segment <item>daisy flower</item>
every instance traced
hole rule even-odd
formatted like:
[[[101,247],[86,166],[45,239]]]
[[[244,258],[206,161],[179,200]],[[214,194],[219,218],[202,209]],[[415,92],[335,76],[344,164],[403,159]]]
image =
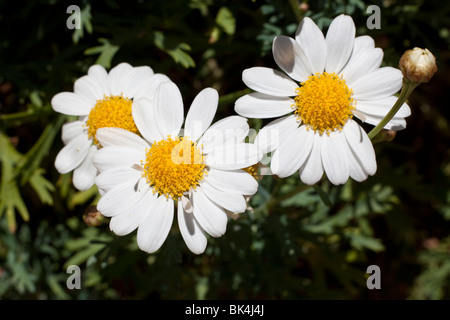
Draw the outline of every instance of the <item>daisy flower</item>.
[[[243,71],[242,80],[250,88],[256,91],[238,99],[235,104],[235,111],[240,115],[251,118],[277,118],[261,129],[255,141],[263,154],[273,152],[270,165],[271,171],[281,177],[287,177],[298,171],[303,182],[310,185],[317,183],[325,173],[329,180],[336,185],[345,183],[349,177],[357,181],[363,181],[370,175],[375,174],[377,167],[374,149],[370,140],[355,118],[376,126],[388,112],[396,100],[395,93],[402,87],[402,73],[397,69],[390,67],[380,67],[384,52],[379,48],[375,48],[374,41],[370,36],[355,37],[355,26],[351,17],[341,14],[333,20],[325,36],[310,18],[304,18],[299,25],[294,38],[279,36],[273,40],[273,55],[276,63],[284,72],[264,67],[254,67]],[[410,115],[410,108],[405,103],[396,115],[384,128],[398,130],[405,128],[406,122],[404,118]]]
[[[195,97],[184,121],[182,94],[173,82],[164,82],[157,88],[153,105],[147,98],[136,99],[133,110],[133,117],[141,135],[119,128],[102,128],[97,131],[96,137],[103,147],[94,157],[94,163],[100,172],[95,182],[99,188],[105,192],[98,202],[97,208],[104,216],[111,217],[110,229],[119,236],[129,234],[137,228],[137,243],[141,250],[151,253],[159,249],[167,237],[172,225],[176,205],[179,230],[188,248],[197,255],[205,251],[207,243],[206,233],[214,237],[220,237],[225,233],[228,219],[226,211],[241,213],[247,209],[244,195],[254,194],[257,190],[258,183],[251,175],[241,169],[259,162],[260,156],[255,145],[243,142],[249,131],[247,119],[239,116],[230,116],[211,125],[218,106],[218,92],[211,88],[206,88]],[[184,130],[180,129],[184,122]]]
[[[132,118],[132,110],[133,100],[139,97],[146,97],[152,100],[157,86],[164,81],[170,81],[167,76],[160,74],[155,74],[151,68],[147,66],[133,67],[126,63],[122,63],[111,69],[109,73],[100,65],[93,65],[88,70],[88,74],[76,80],[74,84],[74,92],[62,92],[55,95],[51,102],[53,109],[57,112],[68,115],[79,116],[78,120],[66,123],[62,128],[62,140],[65,145],[58,154],[55,160],[55,167],[59,173],[64,174],[73,171],[73,185],[80,190],[88,190],[93,184],[97,171],[92,161],[94,155],[101,146],[95,137],[97,129],[105,127],[119,127],[134,133],[139,132]]]

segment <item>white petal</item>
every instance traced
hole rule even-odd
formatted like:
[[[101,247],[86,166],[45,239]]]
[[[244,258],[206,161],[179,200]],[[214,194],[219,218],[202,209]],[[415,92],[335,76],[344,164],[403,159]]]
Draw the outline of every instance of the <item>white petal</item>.
[[[402,86],[402,74],[400,70],[390,67],[384,67],[376,70],[359,78],[351,87],[353,91],[353,96],[357,101],[364,100],[377,100],[391,96],[397,92]]]
[[[203,153],[207,154],[215,148],[223,144],[227,143],[234,143],[243,141],[248,134],[249,130],[248,119],[238,116],[229,116],[218,121],[209,127],[205,132],[198,142],[199,146],[203,145]]]
[[[110,127],[112,128],[100,128],[97,130],[96,137],[100,144],[104,147],[114,146],[126,148],[130,148],[138,150],[141,149],[145,150],[145,149],[150,147],[147,142],[137,135],[127,130],[120,128]]]
[[[289,115],[275,120],[269,123],[260,129],[254,141],[254,143],[257,147],[260,153],[265,154],[271,152],[277,148],[281,140],[281,136],[288,130],[291,128],[293,129],[298,127],[299,123],[295,115]]]
[[[89,115],[90,111],[94,106],[88,98],[78,94],[70,92],[62,92],[57,94],[53,97],[51,101],[52,107],[55,111],[63,114],[80,116]]]
[[[353,50],[352,52],[352,56],[358,54],[362,51],[367,49],[371,49],[375,48],[375,42],[373,38],[369,36],[366,35],[355,37]]]
[[[324,133],[321,138],[322,140],[321,149],[322,161],[326,175],[331,182],[336,185],[343,184],[348,180],[349,176],[349,169],[348,152],[347,150],[348,146],[345,140],[345,135],[341,132],[332,132],[329,136]]]
[[[366,172],[370,175],[374,175],[377,169],[376,157],[374,149],[371,141],[364,130],[353,120],[349,120],[344,127],[343,131],[348,144],[351,148]]]
[[[202,228],[209,234],[214,237],[219,237],[223,235],[226,231],[227,221],[228,223],[228,218],[224,210],[216,204],[209,199],[199,187],[192,194],[191,201],[194,209],[193,213],[195,218]]]
[[[208,173],[204,179],[206,181],[217,189],[222,191],[238,193],[244,195],[252,195],[256,192],[258,188],[258,184],[256,180],[253,176],[246,172],[241,170],[233,170],[227,171],[210,168],[208,171]]]
[[[362,52],[358,55],[354,57],[352,57],[342,71],[342,77],[346,80],[346,84],[350,87],[355,83],[363,76],[379,68],[382,62],[383,56],[383,51],[379,48],[372,49],[367,49]]]
[[[92,145],[87,155],[82,164],[75,169],[73,175],[73,183],[75,187],[79,190],[87,190],[94,184],[94,180],[97,175],[97,170],[93,163],[93,157],[97,150],[98,150],[96,146]]]
[[[288,139],[287,137],[281,141],[276,153],[276,154],[272,160],[271,167],[272,172],[282,178],[290,176],[300,168],[309,155],[313,146],[314,136],[314,132],[306,130],[306,126],[300,126],[300,128],[294,130],[292,135]],[[274,161],[276,156],[279,156],[278,160]],[[276,166],[278,163],[278,169]]]
[[[292,98],[286,97],[278,97],[265,94],[257,92],[254,92],[243,96],[236,100],[235,105],[235,110],[239,115],[250,118],[270,118],[282,116],[293,111],[292,105],[296,103]]]
[[[385,98],[377,100],[362,101],[358,101],[356,105],[356,110],[360,111],[366,115],[370,115],[379,117],[383,117],[387,115],[387,114],[398,99],[396,96],[390,96]],[[405,102],[396,114],[395,113],[394,119],[399,118],[403,118],[407,117],[411,115],[411,109]]]
[[[226,170],[232,170],[245,168],[257,163],[261,157],[255,145],[248,143],[228,143],[214,148],[211,152],[207,154],[206,159],[206,164],[212,168]]]
[[[139,183],[141,176],[133,173],[128,176],[123,178],[127,180],[118,182],[116,186],[106,191],[106,192],[100,199],[97,204],[97,208],[104,216],[110,217],[118,215],[126,212],[134,205],[144,196],[146,192],[152,192],[150,191],[138,191],[136,187]]]
[[[313,73],[322,73],[324,70],[326,59],[327,53],[327,49],[325,40],[324,36],[322,32],[314,22],[308,17],[304,17],[300,23],[297,29],[295,37],[298,43],[300,44],[309,60],[312,68]]]
[[[138,67],[134,67],[129,73],[124,85],[123,92],[124,96],[130,98],[134,98],[136,94],[139,90],[141,85],[151,78],[154,74],[153,70],[147,66],[140,66]]]
[[[71,140],[80,135],[83,135],[83,128],[84,122],[82,121],[74,121],[63,124],[62,129],[62,135],[61,133],[63,144],[68,144]]]
[[[254,68],[245,69],[242,74],[242,79],[245,84],[250,88],[256,91],[267,94],[277,96],[287,97],[288,96],[296,96],[296,90],[299,85],[287,76],[281,72],[270,68],[260,67],[252,67]]]
[[[152,76],[136,86],[136,89],[134,93],[134,98],[143,98],[141,97],[147,98],[151,100],[153,100],[157,89],[161,83],[165,82],[169,82],[171,81],[166,75],[160,74],[157,73]]]
[[[110,90],[111,95],[119,95],[124,94],[125,97],[127,97],[124,92],[129,73],[132,71],[133,67],[127,63],[121,63],[116,66],[110,70],[107,83]]]
[[[170,198],[169,200],[164,197],[160,197],[155,201],[159,202],[153,210],[147,210],[145,219],[143,220],[138,229],[137,236],[137,242],[140,249],[148,253],[152,253],[158,250],[162,245],[166,239],[172,225],[174,214],[174,202]]]
[[[291,141],[293,136],[294,136],[298,133],[299,125],[298,121],[296,120],[287,122],[282,131],[280,129],[280,134],[278,137],[276,136],[277,128],[274,129],[275,135],[273,139],[277,139],[280,140],[272,144],[277,146],[273,148],[276,151],[272,154],[270,166],[272,173],[277,174],[277,173],[281,166],[280,161],[283,155],[280,149],[280,145],[284,142]],[[292,120],[295,116],[290,116]],[[255,143],[257,142],[255,139]],[[260,148],[259,146],[256,147]]]
[[[105,147],[99,150],[94,156],[94,164],[100,172],[111,169],[118,168],[118,167],[129,168],[136,166],[140,166],[142,161],[146,160],[146,155],[145,150],[140,150],[128,148],[119,147],[113,146],[115,147]]]
[[[355,34],[355,26],[351,17],[342,14],[334,19],[331,24],[326,35],[327,53],[327,59],[325,67],[325,70],[330,73],[334,72],[338,75],[348,61],[353,49]]]
[[[403,118],[395,118],[395,117],[387,123],[384,127],[384,129],[397,131],[405,129],[407,124],[405,119]],[[379,124],[383,118],[384,117],[378,116],[374,116],[365,114],[365,118],[364,122],[371,124],[375,126]]]
[[[191,141],[195,141],[208,129],[212,122],[216,113],[219,99],[218,92],[214,89],[210,88],[206,88],[199,93],[195,98],[190,107],[186,118],[184,127],[185,131],[184,136],[190,136]]]
[[[111,217],[110,224],[110,228],[116,235],[123,236],[128,234],[134,231],[141,223],[145,219],[147,214],[156,206],[157,201],[155,196],[151,190],[142,196],[140,200],[133,204],[130,208],[126,210],[121,213]]]
[[[189,213],[185,212],[183,208],[182,201],[178,201],[178,207],[177,216],[180,232],[187,246],[192,252],[196,254],[200,254],[204,252],[206,248],[207,244],[207,239],[202,228],[201,227],[194,217],[193,213]]]
[[[193,213],[193,207],[191,202],[188,197],[182,195],[181,200],[184,212],[189,213]],[[192,193],[192,191],[189,192]]]
[[[310,62],[303,49],[296,40],[286,36],[280,35],[282,36],[276,36],[273,42],[273,53],[274,59],[278,66],[292,78],[300,82],[305,82],[313,72]]]
[[[74,92],[79,95],[86,97],[89,101],[90,104],[95,105],[96,100],[102,99],[105,93],[100,85],[96,81],[95,79],[87,75],[76,80],[74,84]]]
[[[119,236],[124,236],[134,231],[138,226],[143,217],[141,212],[134,212],[132,213],[128,211],[121,214],[111,217],[109,226],[111,231],[115,234]]]
[[[55,166],[58,172],[62,174],[68,173],[73,170],[81,164],[86,158],[90,149],[91,145],[91,141],[87,139],[87,135],[79,135],[74,138],[64,147],[60,151],[56,157],[55,162]]]
[[[215,188],[209,184],[207,180],[204,180],[201,185],[200,188],[209,199],[214,202],[221,207],[232,212],[236,213],[240,213],[245,212],[247,205],[244,196],[240,194],[233,192],[229,192],[221,191]]]
[[[154,113],[154,102],[146,98],[139,98],[133,101],[132,112],[133,119],[140,133],[148,142],[152,143],[155,141],[159,141],[168,138],[162,134],[158,127],[156,123],[156,119]]]
[[[115,234],[119,236],[124,236],[132,232],[137,228],[138,224],[137,218],[141,216],[137,214],[131,214],[124,212],[125,213],[121,214],[111,217],[109,227],[110,225],[110,230]]]
[[[309,185],[313,185],[318,182],[319,182],[322,177],[324,172],[323,167],[321,156],[321,144],[322,140],[320,134],[314,132],[314,139],[313,146],[308,158],[302,166],[299,171],[302,182]]]
[[[172,82],[162,82],[156,92],[154,104],[154,114],[157,125],[161,132],[166,138],[169,134],[173,137],[178,135],[184,119],[183,101],[179,88]]]
[[[348,148],[349,171],[349,174],[352,179],[358,182],[361,182],[367,179],[368,175],[366,171],[364,169],[362,165],[359,161],[351,148]]]
[[[360,55],[365,55],[366,52],[371,52],[373,50],[372,55],[376,55],[376,52],[378,49],[374,51],[375,47],[375,41],[369,36],[364,35],[355,38],[352,52],[348,61],[346,65],[342,71],[342,73],[347,72],[353,73],[358,71],[358,67],[353,65],[357,62],[352,60],[356,60],[363,64],[364,60],[365,59],[361,59]],[[352,69],[357,69],[350,72],[349,68]],[[349,85],[349,81],[344,77],[347,81],[347,85]],[[368,66],[363,66],[363,68],[368,68]],[[377,62],[373,62],[374,66]],[[371,72],[376,69],[375,67]],[[380,66],[378,64],[377,68]],[[353,78],[357,79],[356,77]],[[351,80],[354,81],[354,79]]]
[[[108,74],[107,72],[102,66],[98,65],[92,65],[88,70],[88,76],[95,80],[97,84],[101,89],[102,93],[108,96],[110,95],[110,93],[107,82],[108,80]]]
[[[142,172],[134,168],[122,168],[118,168],[110,169],[102,172],[96,177],[95,182],[98,188],[103,189],[101,190],[107,191],[121,184],[125,183],[129,180],[134,180],[138,181],[140,176],[141,176]],[[135,190],[141,192],[146,191],[141,188]],[[141,187],[141,184],[138,184],[138,187]]]

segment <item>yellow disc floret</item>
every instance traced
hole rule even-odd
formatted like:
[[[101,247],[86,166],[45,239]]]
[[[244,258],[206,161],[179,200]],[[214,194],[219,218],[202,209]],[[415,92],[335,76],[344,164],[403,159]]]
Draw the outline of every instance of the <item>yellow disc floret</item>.
[[[255,180],[259,180],[259,176],[258,171],[259,167],[259,163],[256,164],[242,169],[242,170],[250,174]]]
[[[192,189],[196,189],[200,182],[204,177],[206,172],[203,154],[196,144],[187,138],[179,137],[172,139],[170,136],[165,140],[153,143],[151,147],[147,150],[145,164],[143,161],[143,176],[151,187],[153,187],[153,191],[172,199],[178,200],[182,195]]]
[[[355,103],[352,97],[352,90],[347,87],[346,82],[334,73],[330,73],[324,72],[324,73],[312,75],[306,81],[301,83],[299,88],[296,89],[297,95],[295,98],[295,112],[306,127],[320,133],[320,134],[327,133],[342,129],[346,122],[351,118]]]
[[[88,137],[92,139],[97,146],[101,146],[100,145],[95,136],[98,129],[106,127],[116,127],[124,129],[137,134],[139,133],[132,116],[132,100],[129,99],[121,95],[119,96],[106,96],[102,99],[97,101],[95,106],[90,111],[86,125],[88,128]]]

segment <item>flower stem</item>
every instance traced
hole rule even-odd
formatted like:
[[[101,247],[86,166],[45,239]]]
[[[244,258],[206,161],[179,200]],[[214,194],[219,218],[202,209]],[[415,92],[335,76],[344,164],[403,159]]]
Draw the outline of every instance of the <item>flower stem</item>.
[[[289,2],[298,21],[300,22],[302,20],[303,16],[302,12],[300,10],[300,5],[298,1],[299,0],[289,0]]]
[[[395,115],[411,94],[418,84],[417,83],[413,83],[403,78],[403,84],[401,92],[396,102],[386,116],[382,119],[380,123],[368,133],[369,138],[372,140],[386,125]]]
[[[252,92],[252,90],[248,89],[241,89],[243,90],[236,91],[223,96],[219,97],[219,106],[232,103],[239,98],[244,95]]]

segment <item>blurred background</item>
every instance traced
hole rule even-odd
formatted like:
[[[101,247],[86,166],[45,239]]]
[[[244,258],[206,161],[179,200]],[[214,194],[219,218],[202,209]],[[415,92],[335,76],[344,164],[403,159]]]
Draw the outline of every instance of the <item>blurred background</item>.
[[[0,1],[0,299],[450,299],[450,137],[448,91],[449,86],[450,2],[434,0],[386,1],[339,0],[299,1],[264,0],[78,1],[39,0],[23,2]],[[59,175],[54,166],[54,159],[62,146],[60,125],[73,118],[55,113],[50,104],[52,96],[61,91],[72,91],[74,81],[85,74],[90,66],[97,63],[108,69],[124,61],[134,66],[149,65],[155,72],[167,74],[181,89],[186,108],[202,88],[214,87],[221,96],[216,120],[234,114],[234,101],[248,91],[241,78],[244,69],[256,66],[277,68],[271,53],[272,39],[279,34],[293,36],[302,17],[311,17],[324,32],[333,18],[342,13],[353,16],[358,35],[369,34],[384,51],[383,65],[397,67],[403,51],[417,47],[428,48],[437,58],[438,71],[429,83],[420,85],[408,99],[412,112],[406,129],[398,132],[393,140],[375,143],[379,171],[363,183],[349,182],[342,186],[334,186],[325,180],[313,188],[305,188],[296,174],[283,180],[273,176],[261,176],[259,192],[248,201],[251,208],[236,219],[230,219],[225,236],[216,239],[209,237],[206,252],[198,257],[189,251],[181,238],[176,221],[162,248],[152,255],[138,250],[135,233],[118,238],[109,230],[108,219],[96,215],[97,189],[80,192],[72,187],[71,174]],[[369,265],[379,265],[381,273],[381,289],[369,290],[366,285]],[[69,289],[66,285],[69,265],[78,265],[81,271],[81,289]],[[68,29],[67,23],[71,16],[66,10],[71,4],[80,7],[80,29]],[[370,4],[380,7],[380,28],[369,29],[366,22],[373,12],[366,12]],[[249,119],[250,126],[257,130],[270,121]]]

